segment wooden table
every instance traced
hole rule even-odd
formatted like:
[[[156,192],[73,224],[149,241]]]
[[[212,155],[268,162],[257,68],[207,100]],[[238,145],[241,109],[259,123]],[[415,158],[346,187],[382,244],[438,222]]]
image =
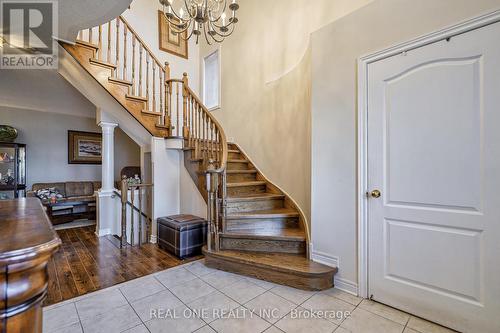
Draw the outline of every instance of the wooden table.
[[[47,264],[51,256],[60,246],[61,242],[46,215],[39,200],[35,198],[25,198],[21,199],[0,201],[0,333],[19,333],[42,332],[42,302],[46,296],[48,279]]]
[[[47,213],[52,224],[55,225],[70,222],[79,219],[84,219],[95,220],[96,216],[96,201],[64,201],[62,202],[50,203],[46,204],[47,209]]]

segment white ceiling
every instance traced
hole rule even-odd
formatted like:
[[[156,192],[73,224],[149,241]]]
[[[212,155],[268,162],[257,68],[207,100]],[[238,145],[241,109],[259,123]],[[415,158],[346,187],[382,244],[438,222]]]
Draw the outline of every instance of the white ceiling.
[[[24,109],[73,115],[83,117],[96,118],[96,107],[71,85],[55,70],[0,70],[0,106],[5,106]]]

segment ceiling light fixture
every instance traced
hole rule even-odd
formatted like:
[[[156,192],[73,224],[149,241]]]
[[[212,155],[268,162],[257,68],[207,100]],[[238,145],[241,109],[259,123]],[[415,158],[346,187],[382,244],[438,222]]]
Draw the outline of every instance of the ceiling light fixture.
[[[173,0],[158,0],[163,7],[163,12],[168,22],[170,29],[177,34],[181,34],[188,31],[187,40],[194,36],[196,37],[196,43],[198,44],[199,38],[202,34],[209,45],[213,41],[220,43],[234,32],[235,26],[238,21],[236,15],[236,11],[240,8],[236,0],[180,0],[181,4],[178,12],[174,9]],[[227,8],[231,13],[228,19],[226,12]]]

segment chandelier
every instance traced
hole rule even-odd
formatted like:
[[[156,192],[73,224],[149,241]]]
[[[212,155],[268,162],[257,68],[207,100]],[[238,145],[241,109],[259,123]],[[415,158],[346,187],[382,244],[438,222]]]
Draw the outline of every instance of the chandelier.
[[[195,35],[197,45],[199,41],[199,38],[202,34],[209,45],[213,41],[220,43],[234,32],[235,24],[239,21],[236,16],[236,12],[239,8],[239,4],[234,0],[179,0],[181,3],[178,13],[173,7],[173,0],[159,0],[163,8],[163,12],[173,33],[178,34],[184,39],[189,39]],[[226,9],[231,10],[231,16],[227,18]],[[183,33],[187,31],[187,38],[182,37]],[[228,1],[232,2],[228,5]]]

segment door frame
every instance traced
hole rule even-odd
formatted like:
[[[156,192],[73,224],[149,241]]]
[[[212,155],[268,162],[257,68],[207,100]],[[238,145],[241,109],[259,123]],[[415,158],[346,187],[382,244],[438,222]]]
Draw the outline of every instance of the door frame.
[[[357,137],[358,163],[357,167],[358,187],[357,191],[358,223],[358,296],[365,298],[369,297],[369,285],[368,266],[369,260],[368,241],[368,199],[367,194],[368,190],[368,131],[367,127],[368,107],[367,103],[368,99],[368,65],[374,62],[399,54],[403,54],[409,51],[465,33],[495,23],[500,22],[500,9],[495,11],[479,16],[413,39],[367,55],[358,58],[357,62],[358,76],[357,90],[358,94],[357,119]]]

